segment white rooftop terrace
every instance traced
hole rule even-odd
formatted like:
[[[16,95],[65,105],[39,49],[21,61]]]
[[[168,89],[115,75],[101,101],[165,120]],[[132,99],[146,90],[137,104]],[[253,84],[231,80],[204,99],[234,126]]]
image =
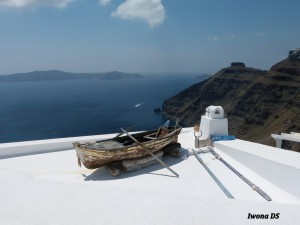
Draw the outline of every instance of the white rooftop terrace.
[[[210,153],[199,154],[209,168],[235,198],[229,199],[193,155],[189,154],[194,146],[193,128],[184,128],[179,136],[182,157],[177,159],[165,155],[163,161],[179,174],[179,178],[174,177],[169,171],[158,164],[138,171],[127,173],[123,172],[117,177],[113,177],[103,168],[92,170],[78,167],[76,153],[71,143],[75,141],[92,140],[111,138],[115,134],[85,137],[81,137],[14,143],[0,144],[0,225],[65,224],[168,224],[229,224],[300,224],[300,154],[254,143],[239,140],[214,142],[214,149],[225,160],[242,174],[268,194],[273,199],[270,203],[263,198]],[[249,213],[270,215],[268,219],[248,219]],[[271,213],[279,213],[279,219],[271,219]]]

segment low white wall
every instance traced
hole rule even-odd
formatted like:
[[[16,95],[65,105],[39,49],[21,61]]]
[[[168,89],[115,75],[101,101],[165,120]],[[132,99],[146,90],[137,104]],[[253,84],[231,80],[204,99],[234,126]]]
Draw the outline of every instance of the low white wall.
[[[83,142],[88,141],[95,141],[103,139],[110,138],[114,137],[117,134],[110,134],[108,135],[102,135],[88,136],[74,137],[66,138],[52,139],[42,140],[30,141],[20,142],[8,143],[0,144],[0,159],[15,157],[29,155],[45,153],[52,152],[68,150],[74,149],[72,143],[79,141]]]
[[[225,153],[231,157],[244,165],[253,171],[260,176],[269,181],[278,187],[288,192],[296,197],[300,199],[300,154],[296,152],[280,150],[280,149],[246,141],[238,140],[232,141],[222,141],[214,142],[214,147],[220,151]]]

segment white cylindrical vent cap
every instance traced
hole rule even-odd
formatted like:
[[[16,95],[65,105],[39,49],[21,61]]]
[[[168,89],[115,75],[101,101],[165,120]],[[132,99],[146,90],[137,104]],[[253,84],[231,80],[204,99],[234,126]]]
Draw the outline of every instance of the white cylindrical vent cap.
[[[211,119],[223,119],[224,117],[224,111],[222,107],[220,106],[210,106],[206,108],[206,116]]]

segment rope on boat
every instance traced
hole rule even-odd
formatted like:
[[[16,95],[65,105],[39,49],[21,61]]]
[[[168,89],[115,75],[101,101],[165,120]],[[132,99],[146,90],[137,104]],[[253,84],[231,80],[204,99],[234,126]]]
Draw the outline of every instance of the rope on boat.
[[[245,177],[235,169],[229,164],[218,154],[214,151],[212,147],[209,146],[210,152],[218,159],[223,163],[239,177],[246,183],[254,190],[258,193],[264,198],[268,201],[272,201],[272,200],[269,195],[268,195],[262,190],[257,186]]]
[[[196,152],[193,148],[192,150],[195,156],[200,163],[205,169],[214,180],[221,189],[226,195],[229,198],[234,199],[234,197],[232,195],[220,181],[213,173],[205,164],[204,162],[198,154],[198,152]]]

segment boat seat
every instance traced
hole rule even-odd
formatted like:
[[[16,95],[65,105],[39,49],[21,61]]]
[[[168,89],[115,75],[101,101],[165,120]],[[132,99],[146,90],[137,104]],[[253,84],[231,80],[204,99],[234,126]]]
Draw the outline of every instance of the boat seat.
[[[121,143],[116,141],[110,140],[109,141],[97,142],[90,145],[87,145],[86,148],[96,150],[109,150],[107,151],[112,150],[118,148],[122,148],[125,146]]]

